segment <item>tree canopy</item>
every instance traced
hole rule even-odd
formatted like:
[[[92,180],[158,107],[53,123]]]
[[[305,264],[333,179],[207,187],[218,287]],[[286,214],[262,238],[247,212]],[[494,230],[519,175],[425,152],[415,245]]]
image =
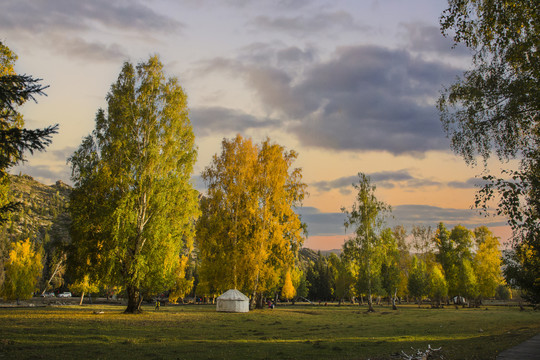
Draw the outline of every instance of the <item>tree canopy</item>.
[[[381,267],[386,256],[384,240],[394,237],[391,232],[385,236],[381,236],[382,226],[384,223],[384,216],[386,212],[390,211],[390,207],[383,202],[378,200],[375,195],[376,186],[371,184],[371,179],[363,173],[358,173],[359,178],[358,183],[352,184],[357,192],[355,204],[354,202],[350,211],[342,207],[342,212],[346,213],[346,219],[344,224],[346,229],[352,228],[354,232],[352,237],[344,244],[344,252],[349,259],[354,263],[356,269],[359,286],[362,290],[361,293],[366,293],[368,298],[369,311],[373,311],[372,295],[375,288],[380,286],[380,277]]]
[[[43,267],[41,260],[41,253],[35,249],[31,241],[29,239],[14,243],[12,248],[9,253],[9,257],[5,266],[6,268],[5,281],[1,289],[2,295],[8,299],[21,300],[31,298],[35,289]]]
[[[539,121],[540,99],[540,57],[538,49],[540,33],[540,3],[535,0],[509,1],[471,0],[449,0],[449,8],[441,15],[441,28],[444,34],[453,36],[455,43],[463,43],[472,50],[473,67],[464,73],[459,80],[444,90],[438,102],[442,123],[452,142],[453,149],[469,163],[475,163],[477,155],[486,160],[494,153],[502,160],[517,158],[520,163],[519,170],[506,169],[501,179],[489,174],[483,177],[489,182],[477,193],[476,205],[486,209],[490,200],[496,200],[498,213],[507,217],[514,233],[514,252],[508,259],[507,263],[513,270],[507,273],[517,285],[527,291],[528,298],[535,302],[540,302],[540,267],[537,260],[540,256],[540,126]]]
[[[303,240],[303,226],[294,209],[304,198],[306,185],[302,182],[301,168],[290,168],[298,153],[289,151],[267,139],[257,146],[250,140],[238,135],[233,139],[223,139],[221,154],[214,155],[212,163],[203,171],[202,176],[208,187],[207,195],[201,201],[202,214],[197,225],[197,243],[201,261],[201,282],[207,293],[219,293],[229,288],[234,288],[253,295],[252,299],[275,288],[280,282],[280,278],[294,265],[294,260]]]
[[[107,95],[107,112],[101,109],[97,111],[95,131],[86,137],[70,159],[72,167],[72,179],[75,186],[71,196],[72,232],[73,241],[69,263],[79,279],[90,273],[90,280],[125,287],[129,304],[125,312],[139,312],[143,296],[166,290],[173,283],[175,271],[182,259],[192,248],[195,218],[198,214],[197,192],[191,184],[191,176],[197,153],[187,107],[187,97],[176,78],[166,78],[158,56],[151,56],[148,61],[139,63],[136,67],[128,62],[124,63],[120,74]]]

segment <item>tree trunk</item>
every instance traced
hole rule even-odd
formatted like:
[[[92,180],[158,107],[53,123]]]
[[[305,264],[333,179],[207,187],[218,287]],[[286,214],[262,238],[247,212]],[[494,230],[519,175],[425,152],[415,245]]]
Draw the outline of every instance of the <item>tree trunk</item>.
[[[250,300],[250,308],[251,310],[256,309],[263,309],[264,307],[264,301],[262,293],[257,292],[253,292],[252,296]]]
[[[125,313],[129,313],[133,314],[140,313],[142,312],[141,308],[142,298],[140,298],[140,291],[131,286],[128,286],[126,290],[127,290],[127,294],[128,302],[127,307],[125,311]]]
[[[50,285],[51,282],[53,278],[56,274],[59,269],[61,264],[62,264],[62,260],[60,260],[56,266],[54,271],[50,278],[49,279],[42,293],[42,295],[44,295]]]
[[[370,292],[368,295],[368,312],[375,312],[374,308],[373,307],[373,301],[371,291]]]
[[[397,289],[396,287],[394,295],[392,297],[392,309],[394,310],[398,310],[398,309],[396,305]]]
[[[83,303],[84,296],[85,292],[83,291],[81,295],[80,301],[79,305],[81,306]]]

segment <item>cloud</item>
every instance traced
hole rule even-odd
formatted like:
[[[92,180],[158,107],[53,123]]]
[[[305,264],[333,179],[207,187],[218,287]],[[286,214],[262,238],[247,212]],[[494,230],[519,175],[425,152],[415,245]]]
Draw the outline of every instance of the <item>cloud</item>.
[[[456,181],[449,182],[447,185],[452,188],[462,189],[477,188],[481,187],[488,183],[488,182],[480,178],[471,178],[467,180],[462,182]]]
[[[79,37],[67,38],[59,37],[55,37],[55,39],[50,39],[50,47],[54,48],[60,53],[70,56],[91,61],[114,61],[123,60],[128,57],[127,51],[122,47],[115,43],[109,45],[97,42],[89,42]]]
[[[332,12],[320,12],[313,15],[283,16],[271,17],[264,15],[258,16],[249,24],[257,29],[266,32],[270,31],[281,32],[294,36],[301,37],[313,36],[315,34],[323,34],[327,35],[331,31],[355,30],[368,31],[369,27],[359,25],[355,20],[351,14],[345,11],[336,11]]]
[[[261,42],[257,42],[248,45],[242,48],[238,57],[239,61],[255,64],[260,67],[264,65],[267,66],[272,66],[282,70],[292,67],[294,71],[299,66],[305,66],[314,62],[317,58],[318,53],[315,47],[311,45],[308,45],[303,48],[296,46],[286,46],[280,42],[269,43]]]
[[[296,209],[296,213],[300,215],[302,222],[306,223],[308,227],[308,232],[309,236],[329,235],[340,234],[345,234],[344,224],[345,216],[343,213],[321,213],[318,209],[311,207],[303,207]]]
[[[177,31],[183,27],[181,23],[165,15],[157,13],[153,9],[138,1],[106,0],[81,1],[61,0],[42,0],[38,1],[26,0],[5,0],[0,7],[0,23],[0,29],[9,29],[26,32],[32,34],[54,31],[85,31],[100,25],[105,27],[140,32],[156,31],[161,32]]]
[[[401,35],[405,40],[406,44],[406,48],[416,51],[423,52],[433,52],[444,55],[463,56],[471,57],[471,52],[467,47],[461,44],[454,46],[454,42],[451,38],[443,36],[440,30],[437,26],[429,25],[421,23],[405,23],[400,26],[405,30]]]
[[[402,225],[409,229],[414,225],[421,225],[430,226],[434,228],[442,221],[449,228],[459,225],[472,229],[481,226],[495,227],[508,225],[503,217],[491,216],[487,217],[481,214],[477,210],[467,209],[461,209],[443,208],[425,205],[400,205],[393,207],[392,216],[387,217],[387,226],[392,227],[398,225]],[[345,235],[345,230],[344,226],[345,214],[341,213],[324,213],[313,207],[303,207],[296,210],[301,217],[303,222],[307,224],[309,236],[318,236]],[[347,233],[351,232],[350,228]]]
[[[444,222],[447,227],[452,227],[458,225],[462,225],[468,228],[473,228],[484,225],[490,227],[507,225],[506,220],[502,217],[490,213],[487,217],[482,213],[475,209],[461,209],[443,208],[426,205],[398,205],[393,208],[392,214],[394,218],[391,223],[394,225],[401,224],[408,227],[415,225],[428,225],[435,227],[440,222]]]
[[[206,184],[205,183],[201,175],[193,175],[191,178],[191,180],[194,186],[194,188],[200,192],[206,192],[207,190]]]
[[[325,149],[359,151],[376,150],[389,152],[396,155],[407,154],[419,157],[428,150],[449,150],[449,142],[444,135],[435,105],[435,101],[443,84],[450,82],[461,70],[438,61],[428,61],[407,51],[372,45],[360,45],[338,48],[328,61],[308,64],[299,74],[279,66],[266,63],[252,63],[245,57],[234,60],[219,58],[204,63],[205,73],[213,71],[227,71],[242,79],[254,91],[263,107],[273,118],[281,120],[286,131],[295,135],[303,145]]]
[[[481,187],[488,182],[480,178],[470,178],[464,181],[460,181],[442,182],[430,179],[414,177],[407,169],[394,171],[385,171],[366,174],[370,177],[373,184],[380,188],[385,188],[390,189],[398,186],[402,188],[417,189],[431,186],[438,187],[446,187],[456,189],[472,189]],[[352,184],[358,182],[358,175],[347,176],[327,181],[320,181],[308,184],[313,188],[321,192],[325,192],[333,190],[338,190],[343,193],[350,193],[352,190]]]
[[[9,170],[9,173],[14,174],[26,174],[31,176],[44,184],[53,184],[57,182],[55,181],[61,180],[67,184],[71,184],[70,178],[69,167],[66,166],[58,167],[59,171],[48,165],[19,165]]]
[[[314,49],[310,48],[303,50],[298,47],[287,47],[287,48],[279,50],[276,55],[279,64],[294,63],[310,63],[316,58],[316,53]]]
[[[74,153],[77,148],[76,146],[69,146],[64,148],[56,150],[47,150],[46,154],[47,153],[51,160],[56,161],[64,162],[65,163],[70,156]]]
[[[152,35],[159,34],[179,33],[185,25],[170,17],[159,13],[143,3],[138,1],[110,0],[77,1],[65,0],[42,0],[38,1],[24,0],[6,0],[0,4],[0,31],[11,33],[13,38],[21,38],[39,46],[44,46],[50,51],[90,61],[116,61],[128,58],[127,51],[116,42],[107,43],[104,39],[109,38],[111,33],[116,33],[120,35],[136,35],[138,39],[155,40]]]
[[[419,188],[429,186],[439,186],[443,184],[429,179],[417,178],[410,174],[409,170],[403,169],[402,170],[392,171],[384,171],[367,174],[371,179],[372,183],[381,188],[393,188],[397,186],[408,188]],[[347,193],[352,192],[352,184],[358,182],[358,175],[348,176],[329,181],[321,181],[310,184],[313,187],[322,192],[330,191],[336,189],[343,193],[348,189]]]
[[[306,80],[290,89],[296,98],[294,102],[303,104],[304,115],[299,123],[291,129],[305,145],[338,150],[380,150],[398,154],[409,153],[416,154],[431,150],[447,149],[449,145],[444,136],[434,104],[433,98],[437,96],[441,85],[448,82],[456,74],[456,70],[440,63],[427,61],[400,50],[394,50],[377,46],[357,46],[339,49],[331,61],[314,66],[306,75]],[[284,105],[283,110],[290,115],[297,115]]]
[[[217,133],[222,134],[225,132],[244,132],[250,129],[259,128],[276,128],[281,125],[278,121],[270,119],[260,119],[239,110],[235,110],[221,107],[201,107],[190,110],[190,118],[197,136],[206,136]]]

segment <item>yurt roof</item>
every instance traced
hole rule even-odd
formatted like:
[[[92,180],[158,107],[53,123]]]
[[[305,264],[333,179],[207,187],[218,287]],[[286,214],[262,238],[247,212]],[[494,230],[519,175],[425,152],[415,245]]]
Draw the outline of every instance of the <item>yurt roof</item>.
[[[246,296],[241,292],[235,289],[230,289],[217,298],[218,300],[239,301],[249,301],[249,298]]]

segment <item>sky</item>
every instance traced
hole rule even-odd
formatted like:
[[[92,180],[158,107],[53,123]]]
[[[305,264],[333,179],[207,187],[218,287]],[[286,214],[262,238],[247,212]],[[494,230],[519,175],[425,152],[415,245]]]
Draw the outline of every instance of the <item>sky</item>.
[[[441,35],[438,21],[447,4],[445,0],[153,0],[3,0],[0,4],[0,40],[19,56],[15,71],[43,79],[42,83],[50,86],[36,104],[27,102],[21,109],[28,128],[39,128],[58,123],[60,128],[48,150],[28,157],[27,162],[10,170],[13,174],[25,173],[46,184],[54,184],[58,179],[70,184],[70,168],[66,160],[93,129],[96,110],[106,107],[105,97],[125,61],[136,64],[155,54],[159,54],[167,75],[177,77],[188,96],[191,119],[199,154],[192,181],[198,190],[205,191],[200,174],[220,148],[222,139],[240,134],[259,142],[267,138],[300,154],[294,166],[301,168],[310,194],[297,210],[309,227],[304,247],[325,250],[340,248],[346,238],[342,208],[351,208],[355,198],[352,183],[357,182],[359,171],[368,175],[377,188],[376,196],[393,207],[392,216],[387,219],[389,226],[403,225],[410,230],[413,225],[434,226],[443,221],[449,229],[459,224],[471,229],[484,224],[505,241],[511,234],[503,218],[470,209],[485,169],[482,165],[471,167],[453,152],[443,130],[435,104],[442,90],[470,67],[471,52]],[[504,165],[491,160],[487,168],[496,175]]]

